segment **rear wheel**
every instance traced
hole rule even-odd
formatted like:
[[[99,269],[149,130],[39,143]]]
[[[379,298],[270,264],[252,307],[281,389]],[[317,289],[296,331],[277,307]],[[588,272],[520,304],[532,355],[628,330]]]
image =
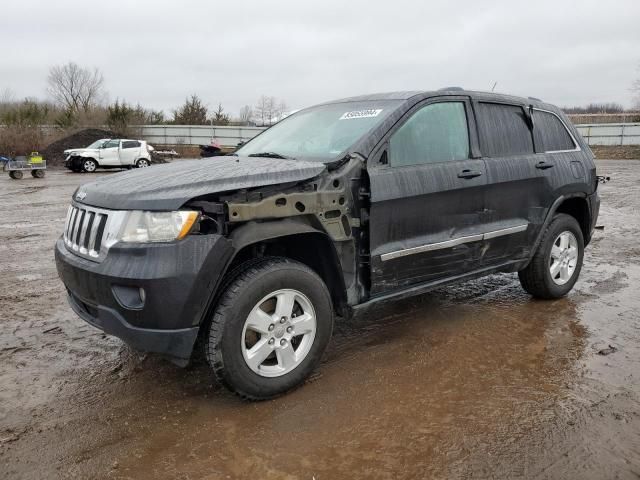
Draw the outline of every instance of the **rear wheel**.
[[[578,278],[582,266],[584,251],[584,240],[580,226],[574,217],[564,214],[558,214],[553,219],[545,231],[537,250],[528,266],[518,274],[522,286],[529,293],[538,298],[551,299],[559,298],[565,295],[572,289]]]
[[[145,168],[150,166],[149,160],[145,159],[139,159],[136,163],[136,167],[139,168]]]
[[[44,178],[45,174],[45,171],[41,169],[37,169],[39,170],[33,170],[31,171],[31,175],[35,178]]]
[[[97,164],[95,160],[91,159],[87,159],[83,161],[82,166],[83,171],[91,173],[96,171],[97,167]]]
[[[258,400],[271,398],[286,392],[302,383],[318,364],[330,340],[333,324],[333,311],[330,294],[322,279],[306,265],[284,258],[273,258],[249,266],[232,281],[221,296],[209,328],[206,350],[208,360],[218,380],[231,390],[245,398]]]
[[[23,178],[23,172],[18,170],[14,171],[10,171],[9,173],[9,176],[13,179],[18,180]]]

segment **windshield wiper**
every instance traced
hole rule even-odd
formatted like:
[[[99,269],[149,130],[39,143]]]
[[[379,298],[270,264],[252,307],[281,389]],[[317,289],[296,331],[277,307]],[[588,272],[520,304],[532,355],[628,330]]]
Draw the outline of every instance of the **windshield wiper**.
[[[249,154],[248,157],[263,157],[268,158],[287,159],[294,159],[293,157],[289,157],[278,153],[276,152],[261,152],[257,153]]]

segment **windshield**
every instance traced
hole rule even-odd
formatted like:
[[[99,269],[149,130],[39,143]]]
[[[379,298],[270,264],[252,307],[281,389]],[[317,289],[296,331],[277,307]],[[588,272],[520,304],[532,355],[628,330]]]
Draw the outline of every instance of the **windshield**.
[[[347,102],[314,107],[298,112],[286,118],[250,141],[236,152],[239,155],[265,156],[279,158],[302,158],[306,160],[325,161],[334,159],[344,152],[374,127],[382,122],[402,102],[394,100],[390,101]]]
[[[97,149],[101,147],[101,145],[107,141],[109,140],[107,139],[100,139],[91,144],[87,147],[85,148],[90,149]]]

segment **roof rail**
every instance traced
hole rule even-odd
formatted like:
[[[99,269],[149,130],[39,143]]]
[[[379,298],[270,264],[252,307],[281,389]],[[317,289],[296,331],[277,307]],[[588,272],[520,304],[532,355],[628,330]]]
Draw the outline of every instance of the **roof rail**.
[[[526,97],[530,100],[542,102],[542,100],[540,98],[529,96],[530,97]]]
[[[437,91],[463,91],[465,90],[461,87],[457,86],[450,86],[452,87],[447,87],[441,88]]]

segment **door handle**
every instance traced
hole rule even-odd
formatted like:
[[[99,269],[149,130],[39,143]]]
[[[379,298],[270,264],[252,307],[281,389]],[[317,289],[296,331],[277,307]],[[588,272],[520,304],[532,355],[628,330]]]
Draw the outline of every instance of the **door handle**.
[[[553,163],[549,163],[544,161],[541,161],[536,164],[536,168],[539,169],[543,170],[551,168],[555,167]]]
[[[482,173],[478,171],[468,170],[470,169],[466,169],[457,174],[458,178],[462,178],[469,179],[477,177],[482,175]]]

